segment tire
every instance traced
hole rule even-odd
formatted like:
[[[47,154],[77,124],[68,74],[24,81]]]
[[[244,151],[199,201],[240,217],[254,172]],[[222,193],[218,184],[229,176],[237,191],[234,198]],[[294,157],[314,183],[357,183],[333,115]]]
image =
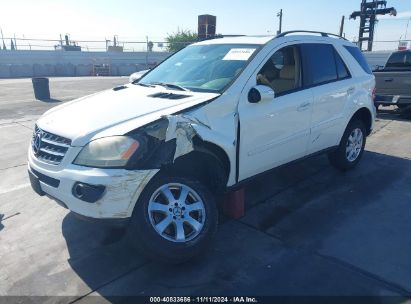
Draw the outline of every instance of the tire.
[[[208,189],[200,182],[191,178],[170,175],[156,175],[146,187],[140,196],[134,209],[127,236],[132,246],[140,251],[150,259],[168,263],[177,264],[185,262],[205,252],[210,245],[217,229],[218,217],[218,211],[214,198]],[[183,189],[188,191],[187,200],[179,199]],[[165,193],[172,196],[167,199]],[[155,205],[155,202],[159,203],[164,206]],[[187,211],[190,207],[195,211]],[[167,189],[172,191],[164,191],[160,189]],[[194,202],[198,202],[193,208]],[[195,222],[191,221],[194,217]]]
[[[363,122],[360,120],[352,120],[348,125],[343,135],[338,148],[334,151],[328,154],[329,161],[334,167],[342,171],[346,171],[355,167],[359,162],[363,154],[366,141],[366,129]],[[353,152],[351,155],[348,149],[352,148],[351,151]],[[359,136],[363,139],[360,142]],[[353,135],[358,134],[358,138]],[[354,138],[356,140],[353,142]]]

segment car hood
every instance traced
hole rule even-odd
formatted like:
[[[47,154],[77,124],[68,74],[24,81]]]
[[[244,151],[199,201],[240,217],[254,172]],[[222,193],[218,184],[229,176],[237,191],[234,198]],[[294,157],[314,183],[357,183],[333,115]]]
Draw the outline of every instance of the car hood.
[[[165,115],[169,115],[217,97],[220,94],[197,92],[170,90],[160,86],[150,87],[145,87],[129,84],[80,98],[56,107],[46,112],[37,122],[38,127],[46,131],[71,139],[73,146],[82,146],[88,143],[92,139],[106,136],[121,135],[160,118]]]

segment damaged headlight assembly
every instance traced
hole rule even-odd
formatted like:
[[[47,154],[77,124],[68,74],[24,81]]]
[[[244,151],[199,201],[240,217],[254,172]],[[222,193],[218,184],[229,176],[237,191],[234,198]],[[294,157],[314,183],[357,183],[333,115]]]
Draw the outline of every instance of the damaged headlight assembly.
[[[130,159],[139,148],[141,146],[139,141],[128,136],[112,136],[110,137],[106,137],[94,140],[88,143],[80,152],[73,163],[77,165],[92,167],[125,167]]]

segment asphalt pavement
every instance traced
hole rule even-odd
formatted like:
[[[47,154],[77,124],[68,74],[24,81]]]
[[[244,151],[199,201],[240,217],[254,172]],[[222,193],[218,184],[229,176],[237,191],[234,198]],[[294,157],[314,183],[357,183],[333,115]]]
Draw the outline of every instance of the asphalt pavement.
[[[411,295],[411,120],[394,109],[387,109],[379,114],[374,132],[367,140],[366,151],[360,164],[355,170],[341,173],[330,167],[325,156],[314,157],[276,170],[272,173],[256,180],[246,188],[246,215],[238,220],[226,219],[220,224],[215,243],[206,255],[186,264],[175,266],[155,263],[134,252],[123,237],[123,231],[110,229],[100,224],[82,221],[50,199],[36,195],[29,185],[26,166],[26,155],[35,120],[48,109],[69,100],[127,82],[127,78],[115,77],[86,77],[82,78],[50,78],[52,101],[46,102],[34,100],[30,79],[0,80],[0,296],[65,296],[61,298],[46,298],[51,302],[81,301],[85,302],[97,299],[110,301],[112,296],[137,295],[173,296],[194,295],[221,295],[346,296],[366,296],[381,297],[378,302],[403,302]]]

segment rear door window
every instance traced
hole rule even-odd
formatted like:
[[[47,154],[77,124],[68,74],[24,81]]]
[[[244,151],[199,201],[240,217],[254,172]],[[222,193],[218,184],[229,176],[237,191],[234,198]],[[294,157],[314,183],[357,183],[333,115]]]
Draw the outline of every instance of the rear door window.
[[[338,76],[333,46],[329,44],[313,44],[310,43],[306,44],[301,45],[303,61],[304,61],[304,86],[314,86],[331,82],[338,80]]]
[[[372,74],[371,68],[369,67],[368,63],[358,47],[344,45],[344,48],[348,50],[348,51],[361,67],[366,73],[371,74]]]

